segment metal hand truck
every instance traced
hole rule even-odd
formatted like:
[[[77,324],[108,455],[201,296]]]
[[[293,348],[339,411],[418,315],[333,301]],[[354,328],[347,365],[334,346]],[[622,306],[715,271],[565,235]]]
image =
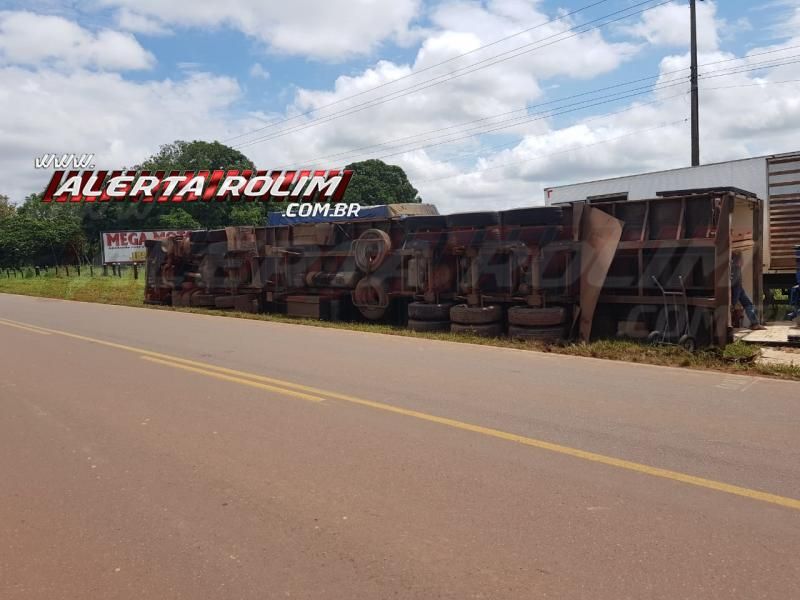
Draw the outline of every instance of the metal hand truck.
[[[690,352],[694,352],[697,344],[695,338],[690,335],[689,320],[688,298],[683,277],[678,275],[681,291],[667,291],[655,276],[650,277],[661,292],[663,298],[664,330],[653,330],[648,336],[647,341],[652,344],[673,345],[679,346]]]

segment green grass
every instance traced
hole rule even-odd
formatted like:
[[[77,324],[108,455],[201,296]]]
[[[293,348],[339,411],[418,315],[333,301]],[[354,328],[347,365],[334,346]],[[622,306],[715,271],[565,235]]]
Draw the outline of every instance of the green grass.
[[[624,340],[599,340],[588,344],[574,343],[547,345],[501,338],[487,338],[471,335],[448,333],[420,333],[387,324],[334,322],[295,318],[277,314],[255,314],[196,308],[158,307],[159,309],[285,323],[290,323],[416,338],[485,345],[639,363],[730,372],[800,380],[800,366],[770,365],[756,362],[759,351],[757,347],[739,342],[729,345],[723,349],[712,348],[690,353],[676,346],[652,346]],[[142,276],[137,280],[133,279],[130,272],[121,277],[103,277],[96,272],[92,278],[84,271],[80,277],[49,274],[41,277],[6,278],[5,272],[0,272],[0,292],[73,300],[132,306],[143,306],[144,281]]]
[[[8,278],[5,271],[0,271],[0,292],[43,297],[132,306],[143,306],[144,280],[141,272],[138,280],[134,280],[131,272],[125,273],[123,277],[102,277],[100,269],[95,270],[94,277],[89,276],[87,269],[83,269],[81,276],[72,275],[68,277],[62,273],[57,277],[52,271],[48,274],[37,277],[15,277]]]

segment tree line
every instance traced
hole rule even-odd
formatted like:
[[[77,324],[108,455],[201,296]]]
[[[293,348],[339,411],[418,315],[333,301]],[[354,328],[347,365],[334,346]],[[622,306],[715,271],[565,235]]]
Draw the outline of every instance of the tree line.
[[[101,253],[100,232],[116,230],[178,229],[211,229],[234,225],[265,225],[268,211],[276,208],[266,203],[201,202],[181,205],[146,203],[82,203],[74,205],[41,202],[41,192],[28,195],[20,205],[13,205],[7,196],[0,195],[0,267],[19,267],[25,265],[53,265],[98,262]],[[255,169],[253,162],[241,152],[218,142],[193,141],[189,142],[179,140],[162,146],[158,152],[132,169],[149,171],[236,169]],[[401,167],[386,164],[379,160],[368,160],[349,164],[345,168],[355,172],[342,201],[371,205],[422,201]]]

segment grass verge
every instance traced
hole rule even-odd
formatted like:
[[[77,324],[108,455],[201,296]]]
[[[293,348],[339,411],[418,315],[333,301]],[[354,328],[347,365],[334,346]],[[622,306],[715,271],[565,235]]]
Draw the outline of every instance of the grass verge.
[[[52,273],[38,277],[6,277],[5,271],[0,274],[0,292],[43,297],[132,306],[143,306],[144,278],[135,279],[129,275],[122,277],[105,277],[98,275],[91,277],[85,271],[81,276],[57,276]]]
[[[800,364],[790,366],[758,363],[758,347],[738,342],[723,349],[710,348],[690,353],[676,346],[652,346],[624,340],[600,340],[589,343],[542,344],[517,341],[505,338],[487,338],[471,335],[448,333],[422,333],[391,325],[371,323],[332,322],[296,318],[278,314],[256,314],[197,308],[155,307],[164,310],[231,317],[263,321],[290,323],[408,337],[485,345],[638,363],[728,372],[746,375],[757,375],[800,380]],[[22,278],[0,278],[0,292],[63,299],[143,307],[143,278],[136,280],[127,275],[123,277],[82,276],[63,277],[50,274],[42,277]]]

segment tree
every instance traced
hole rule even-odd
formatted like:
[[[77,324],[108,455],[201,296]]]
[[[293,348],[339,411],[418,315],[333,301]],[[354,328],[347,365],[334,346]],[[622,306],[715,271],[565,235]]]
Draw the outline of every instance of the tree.
[[[254,165],[250,159],[240,152],[219,142],[208,142],[195,140],[191,142],[178,140],[170,144],[162,145],[159,151],[136,167],[136,169],[159,170],[195,170],[232,169],[255,169]]]
[[[0,194],[0,221],[9,218],[15,214],[16,210],[14,205],[10,203],[8,196]]]
[[[178,140],[170,144],[162,145],[159,151],[136,167],[141,170],[190,171],[225,169],[255,169],[253,162],[241,152],[219,142],[208,142],[196,140],[191,142]],[[200,201],[178,207],[161,205],[156,208],[159,222],[169,213],[180,209],[189,215],[203,228],[215,228],[230,225],[232,206],[227,202],[204,202]],[[262,208],[262,223],[266,217],[266,209]],[[175,219],[185,219],[183,216]]]
[[[86,250],[86,238],[81,228],[81,222],[77,207],[66,204],[51,204],[41,202],[41,194],[30,194],[18,209],[10,217],[0,220],[0,263],[4,266],[19,266],[25,264],[34,264],[74,262],[84,259]]]
[[[422,202],[418,192],[410,183],[406,174],[401,167],[394,165],[389,165],[378,159],[368,160],[349,164],[344,168],[355,171],[344,196],[343,202],[358,203],[364,205],[373,205]]]
[[[177,230],[186,229],[200,229],[200,223],[184,209],[179,207],[179,208],[171,210],[169,213],[161,215],[158,223],[160,227]]]

